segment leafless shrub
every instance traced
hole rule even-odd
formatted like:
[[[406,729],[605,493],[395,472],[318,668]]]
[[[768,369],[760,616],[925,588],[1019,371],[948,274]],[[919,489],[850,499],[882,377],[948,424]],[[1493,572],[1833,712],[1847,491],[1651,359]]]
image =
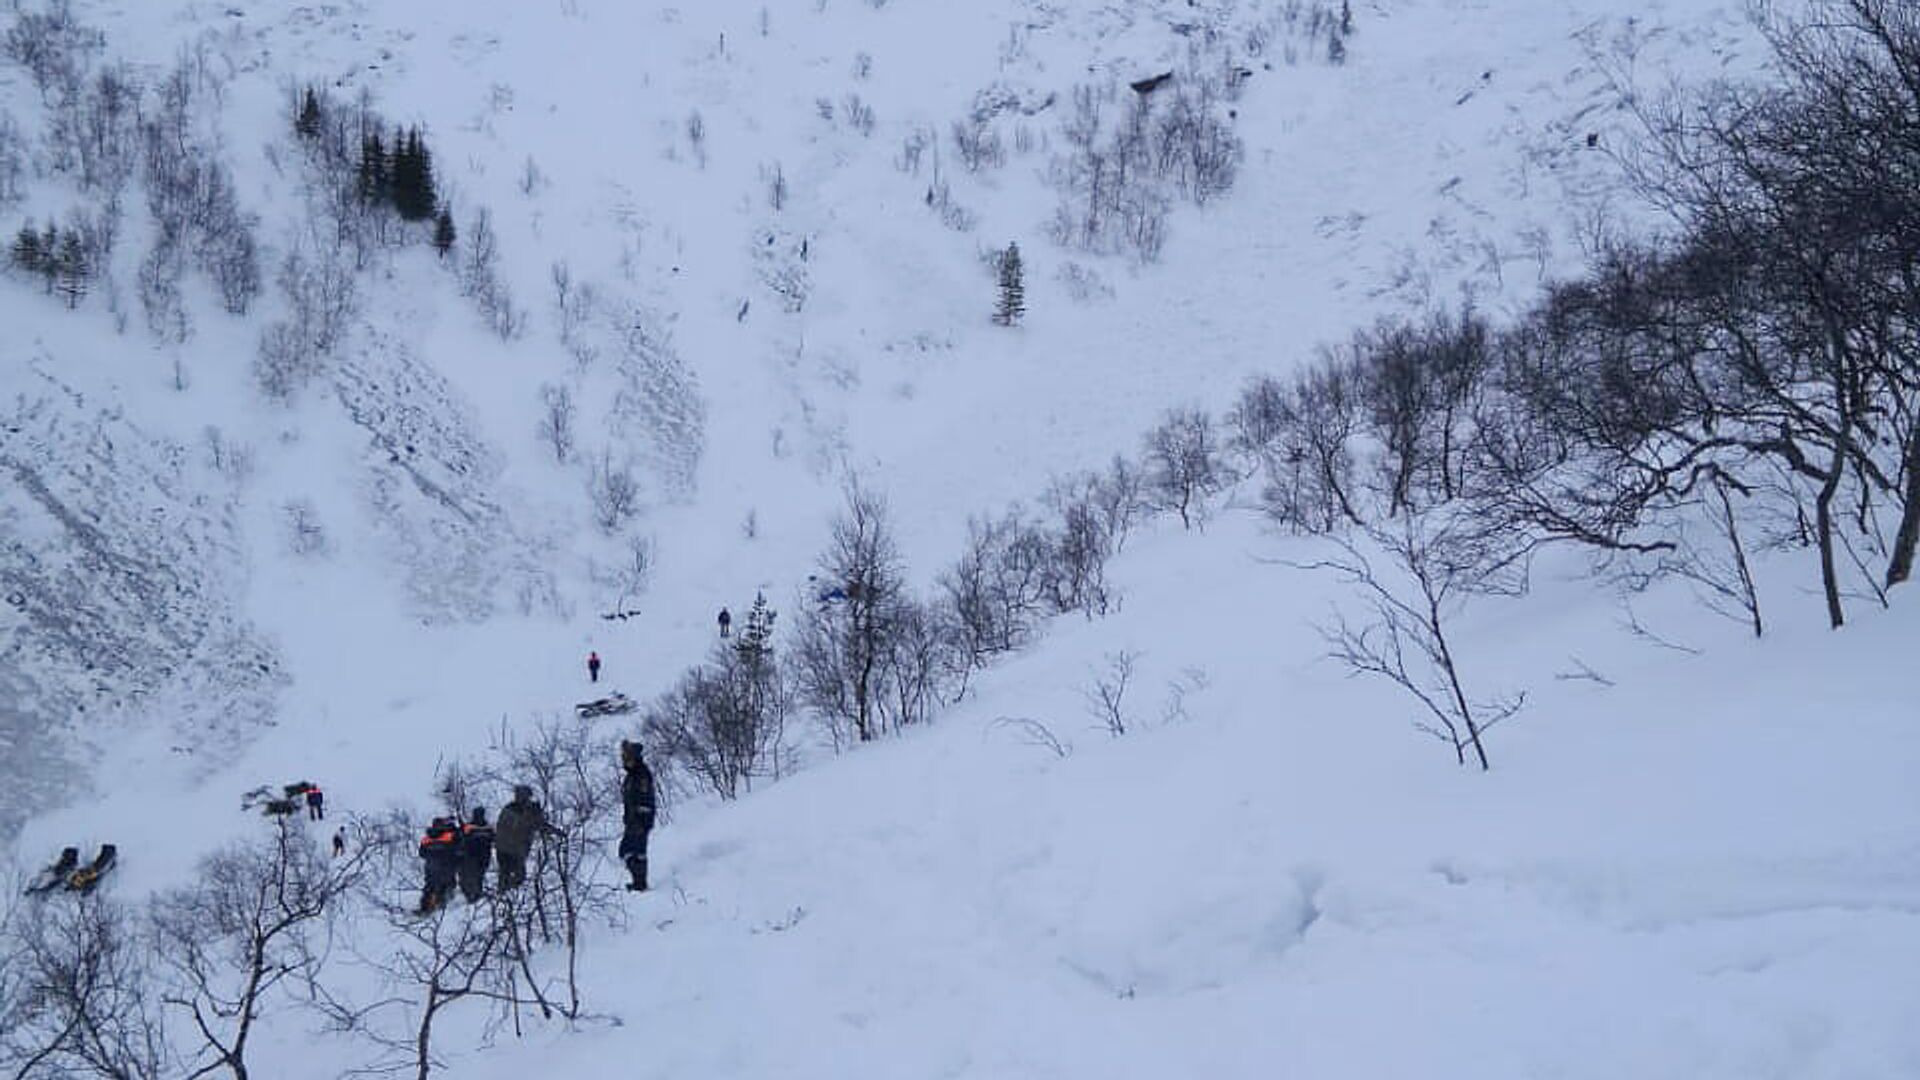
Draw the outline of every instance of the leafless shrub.
[[[572,458],[575,445],[574,422],[577,410],[570,390],[565,385],[548,383],[540,387],[542,411],[537,433],[553,452],[557,463],[564,464]]]
[[[1331,572],[1358,591],[1365,616],[1357,622],[1341,612],[1321,628],[1332,656],[1355,672],[1380,676],[1401,687],[1420,704],[1423,714],[1414,726],[1448,744],[1464,766],[1470,748],[1482,770],[1489,768],[1483,737],[1487,730],[1519,712],[1525,701],[1524,692],[1483,702],[1468,695],[1461,657],[1447,630],[1471,596],[1518,595],[1525,587],[1528,540],[1497,529],[1490,532],[1469,515],[1428,516],[1408,513],[1389,526],[1369,526],[1363,530],[1368,547],[1387,558],[1390,576],[1384,575],[1357,541],[1335,536],[1340,555],[1302,567]]]
[[[306,990],[308,999],[324,965],[330,932],[363,869],[370,847],[354,843],[345,858],[326,859],[293,818],[274,818],[272,837],[237,844],[202,860],[195,883],[160,894],[152,908],[157,953],[171,974],[161,1000],[190,1016],[201,1041],[189,1058],[195,1076],[223,1070],[239,1080],[250,1076],[248,1053],[257,1022],[276,1011],[271,1002],[301,1000],[282,986]]]
[[[1132,723],[1126,704],[1126,696],[1132,682],[1141,652],[1125,649],[1104,655],[1105,668],[1094,673],[1093,681],[1082,687],[1082,697],[1088,712],[1102,728],[1115,737],[1125,735]]]
[[[1052,613],[1057,560],[1050,539],[1016,507],[997,519],[976,516],[969,520],[967,544],[955,566],[940,577],[940,585],[958,623],[964,645],[973,666],[983,666],[992,656],[1018,649],[1034,638],[1039,620]]]
[[[643,728],[645,740],[668,765],[699,787],[728,800],[750,790],[755,779],[779,777],[787,755],[785,731],[793,697],[787,676],[775,652],[773,634],[775,614],[761,596],[750,611],[737,638],[716,643],[706,663],[685,673],[674,687],[648,708]]]
[[[1210,415],[1196,407],[1170,410],[1145,438],[1143,459],[1144,469],[1143,488],[1152,508],[1177,512],[1185,528],[1205,521],[1209,500],[1224,488],[1229,478],[1221,466],[1218,442]]]
[[[957,648],[947,621],[916,603],[906,591],[903,567],[884,500],[855,481],[848,482],[845,508],[834,524],[832,542],[819,561],[819,581],[831,583],[812,608],[802,613],[790,653],[790,668],[798,700],[820,716],[837,748],[849,742],[864,742],[929,718],[948,684],[965,666],[952,661]]]
[[[327,554],[331,548],[331,543],[323,526],[319,519],[317,509],[310,499],[300,498],[287,501],[282,506],[282,515],[287,531],[288,550],[301,557],[315,557]]]
[[[975,115],[967,119],[954,122],[951,128],[952,141],[964,167],[971,173],[1002,166],[1006,160],[1006,150],[990,116]]]
[[[153,1011],[155,985],[135,915],[128,908],[101,894],[51,898],[45,903],[14,899],[0,925],[0,1064],[15,1080],[61,1080],[91,1076],[105,1080],[154,1080],[166,1074],[170,1055],[163,1020]]]
[[[775,211],[784,210],[789,196],[789,190],[782,166],[776,162],[768,166],[761,166],[761,176],[767,187],[767,195],[768,205]]]
[[[612,535],[640,512],[640,486],[631,464],[614,460],[612,450],[604,450],[592,469],[588,483],[589,494],[594,510],[596,524],[608,535]]]
[[[704,169],[707,162],[706,139],[706,126],[699,110],[693,110],[686,120],[685,128],[690,148],[699,166]]]
[[[843,100],[841,105],[844,122],[850,127],[864,136],[871,136],[876,125],[874,109],[857,94],[848,94]]]
[[[1043,747],[1058,758],[1065,758],[1071,755],[1072,745],[1058,738],[1048,726],[1036,719],[1024,717],[1000,716],[989,727],[1013,730],[1023,743]]]

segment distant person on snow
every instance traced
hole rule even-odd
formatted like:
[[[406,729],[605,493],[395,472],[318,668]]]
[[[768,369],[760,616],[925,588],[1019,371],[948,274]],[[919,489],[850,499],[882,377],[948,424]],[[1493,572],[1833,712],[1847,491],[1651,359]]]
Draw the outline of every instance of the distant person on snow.
[[[332,853],[335,859],[345,854],[346,846],[346,841],[344,833],[344,827],[337,828],[332,838]]]
[[[587,661],[587,667],[590,677],[591,682],[597,683],[599,674],[601,667],[601,661],[596,651],[590,651]]]
[[[309,786],[305,794],[305,801],[310,820],[324,820],[324,794],[318,786]]]
[[[416,914],[427,915],[441,908],[455,884],[461,853],[461,835],[455,819],[437,816],[430,823],[419,844],[419,853],[425,865],[425,877],[420,904]]]
[[[485,807],[476,807],[471,810],[469,822],[462,828],[458,880],[462,893],[468,902],[478,902],[483,897],[485,876],[492,860],[496,836],[495,829],[488,824]]]
[[[656,794],[653,774],[642,758],[642,746],[636,742],[621,740],[620,751],[624,775],[622,785],[623,833],[618,852],[633,878],[627,887],[631,891],[646,891],[647,883],[649,834],[653,826],[656,812]]]
[[[729,637],[732,618],[730,613],[727,608],[723,607],[720,611],[718,615],[719,636],[724,639]]]
[[[514,787],[514,798],[499,811],[496,822],[494,848],[498,866],[498,887],[502,892],[514,889],[524,883],[527,858],[535,835],[545,835],[556,838],[563,836],[562,831],[548,822],[543,807],[533,796],[533,790],[529,785],[521,784]]]

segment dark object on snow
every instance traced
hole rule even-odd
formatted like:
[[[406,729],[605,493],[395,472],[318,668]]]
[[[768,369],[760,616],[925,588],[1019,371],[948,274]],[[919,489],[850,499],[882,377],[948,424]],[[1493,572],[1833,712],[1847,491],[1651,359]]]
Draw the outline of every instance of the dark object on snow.
[[[117,862],[117,846],[110,843],[102,844],[95,858],[89,865],[72,870],[65,878],[67,890],[85,894],[93,891],[105,875]]]
[[[315,785],[305,780],[283,785],[282,790],[284,795],[290,799],[298,798],[315,789]]]
[[[1590,148],[1594,148],[1598,146],[1599,136],[1597,132],[1589,132],[1586,137],[1586,146]]]
[[[601,614],[601,619],[609,621],[623,621],[640,616],[642,612],[638,609],[624,609]]]
[[[591,651],[587,660],[587,667],[590,677],[590,681],[597,683],[598,677],[601,667],[601,661],[596,651]]]
[[[600,716],[630,713],[638,706],[634,701],[622,693],[617,692],[608,696],[575,705],[576,715],[581,718],[591,718]]]
[[[346,841],[343,827],[337,829],[332,838],[332,852],[334,857],[339,857],[345,854],[346,848]]]
[[[724,607],[719,611],[718,618],[719,634],[721,638],[725,638],[729,637],[732,617],[728,610]]]
[[[620,745],[621,761],[624,772],[622,787],[623,817],[623,832],[618,851],[632,878],[627,888],[631,891],[643,891],[647,889],[649,835],[653,827],[657,809],[654,776],[643,759],[641,744],[623,739]]]
[[[483,896],[485,874],[492,861],[496,835],[494,828],[489,825],[484,807],[474,807],[471,812],[469,821],[462,829],[458,881],[462,892],[468,902],[478,902]]]
[[[305,793],[305,802],[310,820],[324,820],[324,794],[318,786],[309,786]]]
[[[523,784],[515,787],[513,800],[501,808],[497,816],[494,848],[498,866],[499,888],[503,891],[515,888],[524,882],[526,861],[535,835],[545,835],[558,838],[565,834],[548,822],[542,805],[534,799],[531,787]]]
[[[24,890],[26,895],[42,895],[62,886],[79,864],[79,849],[75,847],[65,847],[54,862],[40,871]]]
[[[262,804],[262,811],[264,816],[290,816],[296,813],[298,808],[294,799],[289,798],[270,799]]]
[[[424,915],[432,913],[442,907],[455,884],[461,853],[461,832],[452,818],[436,817],[430,823],[419,844],[419,853],[425,864],[425,878],[420,902],[416,914]]]
[[[1174,74],[1171,70],[1154,76],[1130,82],[1129,87],[1136,92],[1143,95],[1149,94],[1171,80]]]

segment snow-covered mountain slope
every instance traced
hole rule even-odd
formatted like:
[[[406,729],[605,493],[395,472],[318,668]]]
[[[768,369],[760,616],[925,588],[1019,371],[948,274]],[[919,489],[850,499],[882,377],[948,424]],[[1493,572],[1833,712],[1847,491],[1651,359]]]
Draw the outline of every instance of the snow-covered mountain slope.
[[[1062,628],[1046,648],[1006,666],[932,731],[786,780],[735,807],[662,832],[656,860],[671,891],[636,909],[634,931],[594,949],[594,973],[628,1026],[592,1036],[534,1041],[479,1069],[593,1071],[614,1062],[641,1075],[1247,1076],[1892,1077],[1911,1071],[1920,1047],[1906,1019],[1920,1000],[1909,971],[1920,949],[1919,818],[1909,788],[1920,757],[1900,664],[1917,630],[1910,610],[1877,615],[1849,641],[1806,620],[1762,645],[1735,639],[1679,596],[1652,598],[1639,615],[1704,657],[1626,636],[1559,582],[1512,609],[1482,611],[1462,648],[1482,690],[1528,688],[1528,709],[1492,736],[1496,768],[1486,776],[1453,769],[1449,750],[1406,727],[1413,703],[1315,658],[1315,632],[1283,613],[1337,599],[1327,582],[1255,560],[1286,547],[1241,521],[1207,537],[1155,536],[1123,560],[1129,607],[1106,622]],[[1088,713],[1081,693],[1120,649],[1142,651],[1127,710],[1138,729],[1115,740]],[[1009,719],[1041,721],[1072,750],[1061,759]],[[1566,676],[1585,664],[1612,684]]]
[[[766,587],[782,596],[810,559],[843,469],[857,469],[894,500],[913,563],[950,559],[966,517],[1039,492],[1046,479],[1127,450],[1162,408],[1225,402],[1249,372],[1287,369],[1378,314],[1470,296],[1498,309],[1575,256],[1583,212],[1606,188],[1604,154],[1585,143],[1616,119],[1598,59],[1629,56],[1646,79],[1729,63],[1747,36],[1730,11],[1679,7],[1665,20],[1618,17],[1605,7],[1361,5],[1343,66],[1325,57],[1333,9],[1299,4],[887,4],[643,6],[567,2],[554,12],[507,4],[424,11],[382,5],[74,5],[78,21],[104,34],[94,62],[127,61],[133,79],[190,85],[199,148],[229,165],[244,213],[256,214],[266,292],[242,321],[219,311],[203,274],[184,281],[185,341],[142,336],[138,281],[151,226],[130,197],[112,285],[68,315],[24,281],[9,291],[8,391],[42,398],[37,362],[90,401],[173,441],[172,455],[203,474],[242,464],[238,508],[262,641],[284,643],[343,595],[400,594],[407,615],[389,631],[329,640],[326,659],[376,680],[414,616],[434,622],[514,611],[569,616],[582,627],[554,651],[576,653],[593,634],[590,614],[621,606],[636,542],[655,547],[654,617],[613,645],[673,668],[700,649],[672,621]],[[442,188],[463,231],[486,209],[501,253],[495,276],[512,340],[501,342],[425,246],[379,251],[358,274],[337,359],[282,406],[260,401],[255,356],[266,323],[288,318],[289,253],[314,278],[312,174],[289,127],[293,101],[308,86],[428,132]],[[1047,241],[1077,88],[1093,88],[1109,129],[1128,106],[1124,80],[1174,70],[1223,78],[1235,97],[1218,103],[1244,147],[1233,192],[1200,208],[1174,200],[1157,263],[1076,253]],[[1027,250],[1030,315],[1014,332],[987,325],[993,286],[982,255],[1016,239]],[[600,537],[585,490],[595,466],[636,466],[647,516]],[[99,201],[52,173],[26,184],[14,216],[43,223]],[[575,402],[573,460],[557,466],[536,435],[545,392]],[[20,64],[5,71],[8,112],[31,142],[53,122]],[[951,129],[972,114],[1001,148],[974,172],[960,160]],[[71,671],[32,676],[71,695],[87,680]],[[375,696],[419,699],[412,675]],[[65,706],[34,710],[38,725],[65,720]]]
[[[1373,317],[1445,302],[1507,312],[1576,261],[1627,128],[1609,72],[1655,84],[1751,70],[1759,55],[1735,6],[1384,0],[1356,5],[1343,64],[1327,60],[1326,8],[1275,1],[821,0],[815,3],[122,4],[87,1],[73,8],[150,85],[190,60],[207,131],[258,231],[268,287],[246,317],[226,315],[201,274],[184,283],[191,336],[155,343],[135,293],[152,226],[130,194],[113,300],[99,290],[71,312],[27,281],[0,281],[0,573],[48,590],[0,610],[0,724],[10,774],[0,817],[33,809],[19,852],[115,839],[128,855],[113,887],[128,897],[187,880],[200,853],[259,824],[233,803],[262,780],[321,778],[340,813],[425,802],[438,767],[581,697],[586,650],[606,656],[608,685],[647,698],[707,650],[717,606],[796,601],[849,471],[891,498],[912,572],[923,583],[958,551],[968,516],[1037,497],[1050,475],[1104,463],[1172,405],[1224,406],[1250,373],[1290,370]],[[1123,610],[1101,623],[1063,622],[926,733],[812,766],[731,806],[685,805],[657,839],[662,888],[588,955],[588,997],[624,1024],[471,1052],[457,1020],[442,1043],[458,1074],[1062,1076],[1299,1071],[1346,1076],[1896,1076],[1920,1066],[1909,970],[1920,938],[1910,701],[1896,662],[1915,628],[1900,609],[1829,639],[1787,613],[1759,645],[1671,596],[1652,600],[1662,631],[1708,651],[1689,658],[1630,637],[1590,582],[1556,582],[1517,604],[1476,611],[1465,652],[1490,689],[1529,688],[1532,704],[1495,737],[1492,775],[1467,775],[1406,723],[1407,703],[1318,659],[1328,583],[1264,560],[1309,557],[1233,509],[1204,533],[1146,536],[1116,569]],[[464,239],[488,210],[509,327],[504,339],[426,244],[381,250],[360,269],[341,347],[284,403],[262,397],[254,365],[263,328],[291,313],[275,279],[314,242],[291,106],[306,85],[426,131]],[[1113,124],[1140,77],[1216,73],[1237,93],[1218,104],[1244,148],[1233,189],[1199,206],[1174,197],[1157,260],[1073,251],[1048,239],[1077,86],[1107,91]],[[363,1058],[291,1010],[264,1033],[265,1075],[339,1075]],[[1141,650],[1137,732],[1115,741],[1092,729],[1079,695],[1109,651]],[[994,327],[988,253],[1013,240],[1027,256],[1027,319]],[[31,178],[0,224],[70,217],[92,198],[56,174]],[[589,490],[595,470],[632,463],[642,512],[603,531]],[[0,108],[37,140],[48,122],[32,81],[0,64]],[[576,402],[576,448],[562,463],[538,431],[549,387]],[[979,109],[1005,158],[969,170],[952,129]],[[178,577],[173,601],[144,601],[122,568],[153,564]],[[1075,748],[1059,760],[1003,717],[1039,721]],[[85,613],[85,638],[63,644],[54,612]]]

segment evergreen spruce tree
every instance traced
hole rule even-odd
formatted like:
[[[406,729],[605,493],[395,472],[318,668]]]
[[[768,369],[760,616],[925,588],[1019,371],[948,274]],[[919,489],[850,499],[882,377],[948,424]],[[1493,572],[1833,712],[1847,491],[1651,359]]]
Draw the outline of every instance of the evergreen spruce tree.
[[[758,593],[734,645],[735,661],[729,673],[739,718],[748,721],[744,743],[735,749],[743,763],[759,758],[764,748],[777,744],[786,708],[784,700],[785,691],[773,645],[774,625],[778,613],[768,604],[763,593]],[[744,779],[750,788],[751,769],[746,769]]]
[[[360,161],[357,175],[359,194],[363,202],[371,205],[386,204],[391,198],[392,180],[388,155],[379,132],[375,130],[363,135]]]
[[[743,662],[753,665],[763,660],[771,663],[773,648],[772,643],[774,624],[777,614],[770,606],[762,593],[757,593],[755,600],[744,621],[744,628],[738,636],[735,648]]]
[[[443,205],[436,215],[432,240],[433,247],[443,259],[450,251],[456,241],[457,235],[455,225],[449,209]]]
[[[40,236],[40,255],[39,268],[47,293],[52,294],[58,282],[60,267],[59,255],[61,244],[61,232],[54,223],[50,222]]]
[[[317,93],[313,87],[309,86],[305,90],[294,124],[296,133],[303,138],[310,140],[318,137],[321,131],[323,121],[321,108]]]
[[[38,230],[29,222],[23,225],[15,239],[10,252],[11,263],[18,269],[29,274],[38,274],[42,272],[43,261],[46,257]]]
[[[63,233],[54,263],[58,290],[64,298],[69,308],[75,308],[86,293],[91,275],[89,260],[79,231],[69,229]]]
[[[997,325],[1012,326],[1024,315],[1024,270],[1017,243],[1011,243],[998,259],[998,300],[993,320]]]
[[[423,221],[433,217],[438,200],[435,189],[430,156],[419,130],[416,126],[409,129],[395,150],[392,172],[393,205],[403,220]]]

